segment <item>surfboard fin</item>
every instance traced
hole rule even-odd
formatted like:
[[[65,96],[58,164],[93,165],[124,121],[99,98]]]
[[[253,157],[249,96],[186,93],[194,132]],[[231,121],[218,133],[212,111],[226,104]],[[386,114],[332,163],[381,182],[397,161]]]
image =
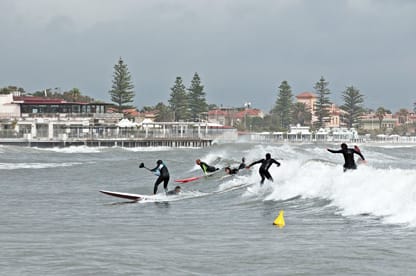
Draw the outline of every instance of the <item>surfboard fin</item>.
[[[273,225],[275,225],[279,227],[279,228],[283,228],[285,225],[284,215],[284,211],[282,209],[279,213],[279,214],[275,220],[274,219]]]

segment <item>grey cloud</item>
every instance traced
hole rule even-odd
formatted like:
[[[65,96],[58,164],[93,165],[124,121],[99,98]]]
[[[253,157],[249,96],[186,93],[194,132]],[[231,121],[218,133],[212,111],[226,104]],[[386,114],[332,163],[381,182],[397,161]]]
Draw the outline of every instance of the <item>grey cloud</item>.
[[[0,30],[2,37],[9,37],[9,42],[0,46],[0,86],[12,84],[24,86],[28,91],[57,86],[67,89],[78,86],[83,92],[107,101],[113,67],[118,58],[123,57],[128,65],[137,89],[136,103],[139,107],[167,100],[176,76],[181,75],[187,86],[194,72],[199,72],[210,102],[226,105],[241,105],[248,100],[255,106],[267,110],[271,108],[277,95],[277,88],[282,80],[288,80],[295,94],[311,89],[322,74],[329,81],[334,101],[340,101],[340,93],[349,85],[357,86],[366,97],[366,105],[373,108],[382,105],[392,109],[403,107],[410,108],[415,99],[411,92],[416,63],[414,52],[415,45],[416,4],[411,1],[188,1],[64,1],[62,8],[43,0],[41,6],[31,10],[28,6],[22,13],[18,6],[7,0],[0,3],[0,8],[6,7],[11,10],[6,19],[0,19]],[[42,20],[38,19],[41,10],[50,10]],[[33,1],[20,1],[32,6]],[[72,12],[77,9],[82,10],[78,15]],[[22,14],[28,16],[22,20]]]

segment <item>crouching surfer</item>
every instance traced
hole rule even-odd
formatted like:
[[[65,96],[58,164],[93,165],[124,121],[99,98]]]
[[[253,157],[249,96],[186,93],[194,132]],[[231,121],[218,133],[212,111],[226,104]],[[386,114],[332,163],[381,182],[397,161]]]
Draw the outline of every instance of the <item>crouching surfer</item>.
[[[259,172],[261,179],[260,185],[264,185],[263,184],[266,178],[271,181],[273,182],[273,179],[269,171],[269,169],[272,164],[276,164],[279,167],[281,164],[279,162],[272,158],[270,153],[267,153],[265,157],[265,159],[261,159],[252,163],[245,168],[249,169],[252,166],[256,164],[261,163],[261,165],[259,169]]]

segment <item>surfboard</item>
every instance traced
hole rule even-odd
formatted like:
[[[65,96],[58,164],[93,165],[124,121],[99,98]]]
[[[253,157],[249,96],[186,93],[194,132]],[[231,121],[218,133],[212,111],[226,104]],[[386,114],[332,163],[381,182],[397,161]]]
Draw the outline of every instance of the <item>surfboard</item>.
[[[100,190],[101,193],[112,196],[122,198],[131,200],[136,201],[142,200],[150,197],[148,196],[138,194],[126,193],[117,192],[102,190]]]
[[[192,182],[193,181],[197,180],[203,177],[204,176],[195,176],[197,177],[192,177],[181,179],[176,179],[175,182],[184,183]]]

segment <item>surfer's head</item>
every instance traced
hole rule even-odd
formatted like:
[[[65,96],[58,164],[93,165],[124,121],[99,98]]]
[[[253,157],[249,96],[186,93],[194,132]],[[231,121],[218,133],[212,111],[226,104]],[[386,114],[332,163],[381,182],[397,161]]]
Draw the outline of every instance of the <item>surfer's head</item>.
[[[163,163],[163,161],[161,160],[157,160],[157,164],[159,165]]]
[[[200,165],[201,161],[202,160],[198,159],[196,160],[196,164]]]
[[[180,193],[181,189],[181,187],[180,186],[176,186],[175,188],[175,192],[176,194]]]
[[[342,143],[341,146],[342,149],[345,150],[348,148],[348,147],[346,143]]]
[[[266,153],[266,159],[271,159],[271,154],[270,153]]]
[[[230,166],[229,168],[228,166],[224,168],[225,172],[228,174],[230,174],[231,171]]]

